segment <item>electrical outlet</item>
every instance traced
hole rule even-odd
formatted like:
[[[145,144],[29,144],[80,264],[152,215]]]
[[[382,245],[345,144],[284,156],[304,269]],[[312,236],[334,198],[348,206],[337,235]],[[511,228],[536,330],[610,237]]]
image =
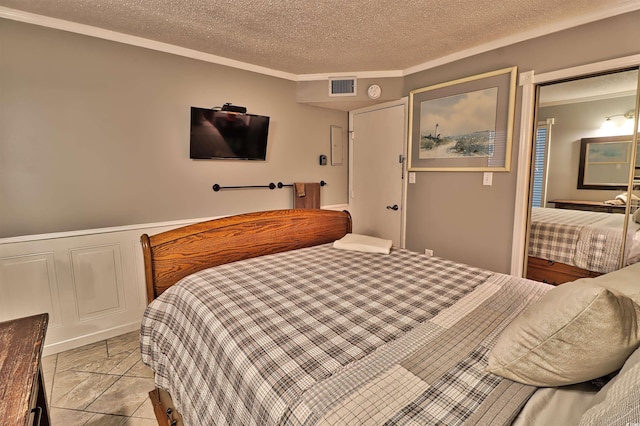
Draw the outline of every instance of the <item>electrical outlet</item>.
[[[415,184],[416,182],[416,173],[414,172],[410,172],[409,175],[409,183],[411,184]]]
[[[433,250],[431,249],[425,249],[425,255],[429,257],[432,257],[434,254]]]

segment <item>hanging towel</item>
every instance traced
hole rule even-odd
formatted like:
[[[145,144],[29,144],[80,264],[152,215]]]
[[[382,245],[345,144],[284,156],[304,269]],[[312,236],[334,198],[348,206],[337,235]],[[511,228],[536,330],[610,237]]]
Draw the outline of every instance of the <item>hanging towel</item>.
[[[303,197],[306,195],[305,190],[305,184],[303,183],[294,183],[295,195],[297,197]]]
[[[293,208],[304,209],[320,209],[320,183],[294,183],[293,204]]]

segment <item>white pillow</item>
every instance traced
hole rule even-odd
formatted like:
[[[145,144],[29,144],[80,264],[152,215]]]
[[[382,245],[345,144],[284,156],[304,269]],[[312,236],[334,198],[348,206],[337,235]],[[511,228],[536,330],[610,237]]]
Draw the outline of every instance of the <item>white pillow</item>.
[[[511,426],[558,425],[577,425],[585,412],[593,406],[592,401],[600,389],[590,382],[584,382],[576,384],[559,387],[543,387],[538,389],[527,402],[513,422]]]
[[[389,254],[392,246],[392,241],[364,235],[349,233],[342,238],[334,242],[334,247],[338,249],[375,253]]]
[[[582,382],[600,377],[615,371],[621,367],[627,358],[640,344],[640,306],[627,296],[599,285],[596,279],[583,279],[555,287],[527,309],[504,330],[489,355],[487,371],[515,381],[535,386],[559,386]]]

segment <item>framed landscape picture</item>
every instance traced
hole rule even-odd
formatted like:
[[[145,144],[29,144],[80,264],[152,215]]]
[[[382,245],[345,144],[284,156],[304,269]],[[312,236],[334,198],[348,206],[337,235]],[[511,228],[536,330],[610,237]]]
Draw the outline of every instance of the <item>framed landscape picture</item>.
[[[514,113],[516,77],[517,67],[512,67],[422,88],[411,91],[409,100],[410,142],[408,167],[410,171],[510,171],[510,166]]]

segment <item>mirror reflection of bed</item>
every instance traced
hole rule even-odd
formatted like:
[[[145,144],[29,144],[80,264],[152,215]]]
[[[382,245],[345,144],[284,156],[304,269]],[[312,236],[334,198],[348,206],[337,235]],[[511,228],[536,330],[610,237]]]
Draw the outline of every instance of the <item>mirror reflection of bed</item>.
[[[538,86],[536,117],[530,222],[528,236],[526,278],[553,284],[560,284],[584,277],[598,276],[640,261],[640,225],[633,216],[640,202],[635,198],[640,187],[640,169],[632,146],[638,76],[638,69],[633,69]],[[627,195],[632,172],[636,178],[631,197]]]

